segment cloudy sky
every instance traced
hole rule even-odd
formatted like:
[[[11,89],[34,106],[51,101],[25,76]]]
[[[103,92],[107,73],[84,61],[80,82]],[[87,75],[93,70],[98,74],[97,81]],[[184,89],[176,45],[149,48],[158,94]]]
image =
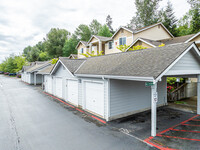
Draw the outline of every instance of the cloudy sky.
[[[24,47],[35,44],[39,41],[41,41],[52,27],[64,28],[72,32],[73,32],[78,25],[83,23],[88,25],[92,19],[96,19],[103,24],[107,15],[110,14],[113,19],[113,26],[115,29],[122,25],[126,25],[131,19],[135,12],[134,0],[102,0],[98,1],[94,0],[33,0],[0,0],[0,62],[2,62],[9,54],[13,53],[18,54],[22,53]],[[189,10],[189,6],[186,0],[171,0],[174,7],[175,15],[179,18]],[[167,0],[161,0],[160,7],[166,6]]]

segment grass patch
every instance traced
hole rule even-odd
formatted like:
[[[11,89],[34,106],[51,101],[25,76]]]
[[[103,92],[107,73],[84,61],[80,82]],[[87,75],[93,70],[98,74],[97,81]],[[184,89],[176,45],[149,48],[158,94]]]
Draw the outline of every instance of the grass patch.
[[[178,104],[188,104],[186,102],[182,101],[176,101],[173,103]]]

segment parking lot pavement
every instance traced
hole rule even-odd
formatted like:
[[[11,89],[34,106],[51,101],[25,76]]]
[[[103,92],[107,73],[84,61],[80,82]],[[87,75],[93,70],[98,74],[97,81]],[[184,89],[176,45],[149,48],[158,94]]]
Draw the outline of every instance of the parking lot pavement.
[[[171,149],[192,150],[196,150],[200,149],[200,116],[193,113],[190,113],[169,108],[167,106],[163,106],[165,107],[158,108],[157,117],[157,133],[158,133],[156,137],[152,137],[150,136],[151,130],[151,115],[150,111],[143,112],[139,114],[137,114],[124,118],[112,121],[108,124],[109,127],[118,129],[123,132],[131,136],[137,137],[137,138],[146,142],[159,149],[167,150]]]
[[[25,84],[18,79],[2,76],[0,75],[0,98],[0,150],[66,150],[64,149],[73,150],[83,149],[90,150],[126,150],[150,150],[155,149],[143,142],[115,130],[111,130],[105,126],[100,126],[87,119],[87,120],[81,118],[77,113],[75,109],[67,109],[43,93],[38,92],[38,87]]]
[[[155,138],[151,137],[150,137],[144,140],[152,145],[153,145],[158,148],[176,149],[187,150],[199,150],[200,148],[200,116],[198,115],[196,115],[176,125],[158,133]]]

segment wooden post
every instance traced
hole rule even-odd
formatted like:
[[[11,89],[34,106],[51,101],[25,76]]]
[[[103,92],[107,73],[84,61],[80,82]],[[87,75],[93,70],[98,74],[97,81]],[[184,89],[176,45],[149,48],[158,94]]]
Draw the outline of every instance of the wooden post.
[[[156,107],[158,98],[157,93],[157,83],[156,83],[152,86],[151,87],[151,136],[154,136],[152,137],[156,136],[156,123],[157,121],[156,122],[157,118],[156,120],[157,116],[157,105]]]

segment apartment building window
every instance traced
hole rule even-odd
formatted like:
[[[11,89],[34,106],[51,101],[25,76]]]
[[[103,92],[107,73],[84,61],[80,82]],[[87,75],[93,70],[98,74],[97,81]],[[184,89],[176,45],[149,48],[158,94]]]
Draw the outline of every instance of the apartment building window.
[[[81,49],[81,53],[84,53],[84,49],[82,47]]]
[[[126,45],[126,37],[121,37],[123,38],[119,38],[119,45]]]
[[[113,49],[114,45],[114,43],[115,42],[111,41],[109,43],[109,49]]]

